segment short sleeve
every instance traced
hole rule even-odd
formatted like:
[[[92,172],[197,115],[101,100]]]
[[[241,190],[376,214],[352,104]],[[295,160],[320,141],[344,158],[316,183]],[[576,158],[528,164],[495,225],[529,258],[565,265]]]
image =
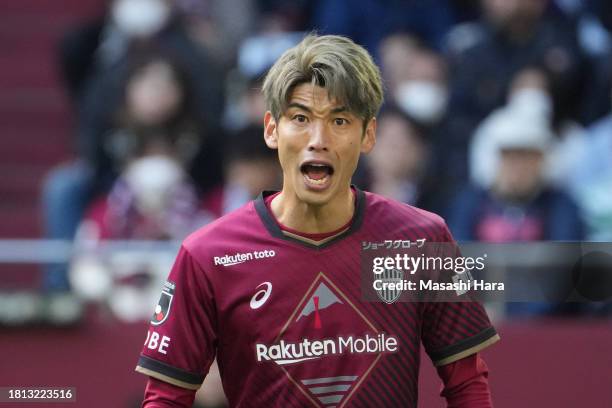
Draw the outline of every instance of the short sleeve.
[[[501,339],[492,325],[482,304],[476,301],[441,302],[428,302],[424,307],[422,339],[425,349],[435,366],[445,365],[476,353]],[[445,227],[443,241],[452,244],[453,256],[462,256],[459,249],[447,228]]]
[[[144,346],[137,364],[136,371],[177,386],[194,390],[200,387],[216,353],[216,313],[213,292],[209,282],[203,270],[186,248],[181,247],[161,294],[152,317]]]

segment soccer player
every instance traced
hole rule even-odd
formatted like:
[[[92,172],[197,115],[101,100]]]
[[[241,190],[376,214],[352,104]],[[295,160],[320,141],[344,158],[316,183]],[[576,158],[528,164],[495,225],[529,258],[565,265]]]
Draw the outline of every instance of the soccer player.
[[[416,407],[421,342],[438,370],[444,384],[442,392],[451,407],[491,407],[487,377],[489,372],[478,352],[499,339],[479,303],[366,302],[361,299],[360,256],[363,242],[425,239],[429,242],[454,242],[443,220],[434,214],[357,189],[349,184],[361,153],[369,153],[376,141],[376,115],[384,97],[379,71],[367,51],[344,37],[310,35],[280,58],[270,70],[262,86],[268,110],[264,118],[264,140],[269,147],[277,150],[283,173],[283,184],[281,192],[263,192],[259,198],[192,234],[184,241],[157,305],[136,370],[149,376],[143,407],[189,407],[216,355],[223,385],[230,407]]]

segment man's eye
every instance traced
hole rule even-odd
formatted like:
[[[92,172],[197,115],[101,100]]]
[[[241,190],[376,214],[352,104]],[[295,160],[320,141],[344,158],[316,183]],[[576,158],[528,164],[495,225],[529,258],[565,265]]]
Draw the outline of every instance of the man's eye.
[[[334,124],[340,126],[348,124],[348,120],[344,118],[335,118],[334,120]]]
[[[297,114],[293,116],[293,120],[298,122],[299,123],[305,123],[307,121],[307,117],[305,115],[299,114]]]

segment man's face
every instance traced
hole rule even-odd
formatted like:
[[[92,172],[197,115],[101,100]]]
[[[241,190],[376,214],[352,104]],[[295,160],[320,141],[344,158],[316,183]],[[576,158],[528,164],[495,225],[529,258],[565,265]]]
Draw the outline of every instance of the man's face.
[[[500,156],[500,162],[495,187],[499,192],[508,197],[520,199],[530,195],[536,191],[542,182],[542,170],[544,159],[543,154],[539,150],[525,149],[516,149],[502,149]]]
[[[372,119],[364,129],[363,120],[347,110],[345,106],[334,100],[330,100],[326,89],[309,83],[305,83],[295,87],[291,95],[288,108],[281,116],[277,123],[269,111],[265,116],[265,139],[268,146],[278,150],[279,158],[283,173],[283,190],[289,194],[294,193],[302,201],[310,205],[324,205],[347,192],[361,153],[368,153],[375,144],[376,120]]]
[[[415,128],[405,119],[398,115],[392,113],[379,117],[378,121],[377,142],[377,147],[368,158],[371,172],[375,178],[392,178],[407,181],[413,181],[422,168],[427,156],[425,146]]]
[[[175,114],[182,104],[184,97],[183,91],[170,66],[166,62],[158,61],[149,64],[139,73],[133,77],[127,87],[127,103],[130,113],[136,121],[145,125],[156,125],[162,123]]]

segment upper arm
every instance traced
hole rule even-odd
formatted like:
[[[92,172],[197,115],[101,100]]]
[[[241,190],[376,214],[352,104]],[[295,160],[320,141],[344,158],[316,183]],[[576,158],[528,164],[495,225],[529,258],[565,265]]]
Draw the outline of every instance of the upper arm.
[[[137,365],[136,371],[183,388],[194,390],[199,388],[216,354],[217,334],[216,312],[213,292],[204,272],[196,260],[185,248],[181,248],[164,288],[149,328],[146,341]]]

